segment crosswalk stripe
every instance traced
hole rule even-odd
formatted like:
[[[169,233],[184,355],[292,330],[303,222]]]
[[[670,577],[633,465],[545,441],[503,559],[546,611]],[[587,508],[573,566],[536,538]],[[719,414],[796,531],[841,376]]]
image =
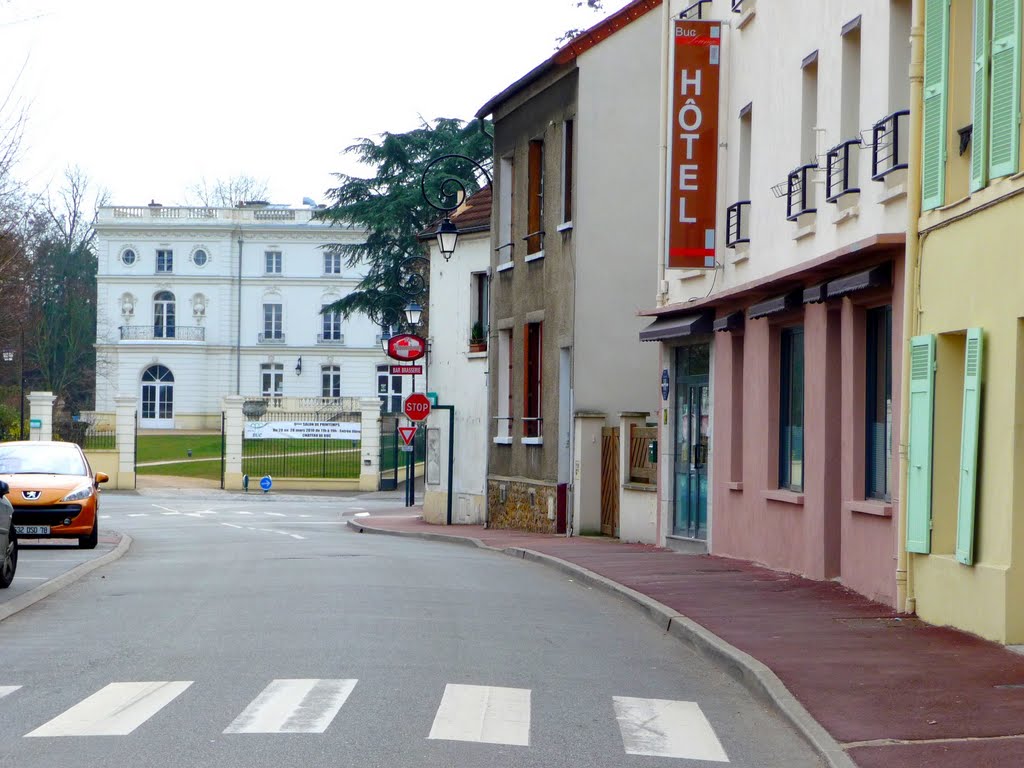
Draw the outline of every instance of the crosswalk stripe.
[[[13,686],[0,686],[0,698],[3,698],[21,688],[18,684]]]
[[[730,762],[713,729],[696,702],[624,697],[613,697],[614,706],[625,749],[627,754],[724,762]]]
[[[128,735],[171,702],[191,685],[193,681],[174,681],[170,682],[127,682],[111,683],[55,718],[25,736],[32,737]]]
[[[357,679],[277,679],[270,683],[254,701],[224,730],[224,734],[241,733],[323,733],[333,720],[355,687]]]
[[[528,746],[530,730],[530,689],[453,684],[447,684],[429,735],[428,739],[476,742]]]

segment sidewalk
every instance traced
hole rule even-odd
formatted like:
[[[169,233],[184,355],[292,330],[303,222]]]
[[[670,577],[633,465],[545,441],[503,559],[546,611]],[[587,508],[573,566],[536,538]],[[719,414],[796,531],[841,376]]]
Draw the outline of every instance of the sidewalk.
[[[648,545],[623,544],[611,539],[551,536],[469,526],[433,526],[412,515],[362,517],[349,525],[406,535],[474,539],[491,548],[523,548],[574,564],[647,596],[690,619],[768,667],[855,763],[863,768],[1013,768],[1024,765],[1024,656],[959,631],[931,626],[910,617],[903,617],[834,583],[813,581],[734,560],[704,555],[684,555]]]

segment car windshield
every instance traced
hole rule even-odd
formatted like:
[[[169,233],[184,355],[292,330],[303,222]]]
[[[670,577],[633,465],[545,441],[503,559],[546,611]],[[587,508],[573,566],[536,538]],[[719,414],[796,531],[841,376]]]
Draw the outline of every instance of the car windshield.
[[[31,445],[0,445],[0,474],[39,474],[84,475],[88,473],[80,452],[75,446]]]

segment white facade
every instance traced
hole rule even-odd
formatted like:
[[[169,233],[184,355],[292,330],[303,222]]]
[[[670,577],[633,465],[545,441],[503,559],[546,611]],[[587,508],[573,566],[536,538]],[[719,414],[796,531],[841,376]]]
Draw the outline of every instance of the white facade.
[[[486,346],[476,351],[471,346],[471,331],[476,318],[482,314],[486,330],[490,236],[488,231],[460,235],[455,254],[446,262],[440,254],[435,243],[431,242],[430,299],[430,351],[427,359],[429,390],[438,393],[438,403],[455,405],[455,431],[452,494],[452,522],[459,524],[481,523],[485,517],[488,433],[487,410],[488,401],[487,354]],[[437,468],[428,466],[423,505],[425,520],[441,524],[447,520],[448,486],[448,411],[437,410],[428,419],[426,428],[437,431]],[[432,442],[428,441],[428,465],[432,460]]]
[[[116,394],[140,397],[140,428],[219,428],[223,396],[367,397],[377,395],[376,366],[387,362],[378,340],[379,329],[365,316],[333,321],[320,315],[320,308],[353,291],[362,276],[324,248],[328,243],[359,243],[365,232],[312,220],[312,210],[264,206],[225,208],[115,207],[100,208],[97,218],[97,412],[113,412]]]

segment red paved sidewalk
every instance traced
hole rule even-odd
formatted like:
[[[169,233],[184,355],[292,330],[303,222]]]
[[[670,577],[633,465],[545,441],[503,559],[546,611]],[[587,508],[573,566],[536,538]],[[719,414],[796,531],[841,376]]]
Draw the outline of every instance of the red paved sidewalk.
[[[703,555],[683,555],[649,545],[624,544],[609,539],[551,536],[469,526],[433,526],[411,516],[377,516],[358,519],[357,523],[398,532],[439,534],[478,539],[490,547],[523,547],[579,565],[667,605],[768,666],[861,767],[874,768],[1024,768],[1024,656],[962,632],[932,626],[897,614],[832,582],[819,582],[763,568],[747,562]]]

